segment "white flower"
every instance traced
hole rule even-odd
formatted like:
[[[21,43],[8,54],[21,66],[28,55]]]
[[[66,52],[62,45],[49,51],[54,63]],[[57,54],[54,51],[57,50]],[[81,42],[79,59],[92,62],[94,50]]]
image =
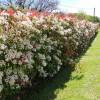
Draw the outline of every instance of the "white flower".
[[[27,64],[27,67],[30,69],[34,68],[33,67],[33,65],[31,64]]]
[[[22,52],[17,52],[16,54],[16,58],[20,58],[20,57],[22,54]]]
[[[15,80],[13,76],[9,77],[8,78],[8,83],[11,85],[9,86],[13,86],[15,82]]]
[[[45,67],[47,65],[46,61],[43,60],[42,63],[43,66]]]
[[[57,61],[59,65],[62,65],[62,63],[60,59],[58,58],[60,57],[58,57],[54,55],[55,56],[53,56],[56,61]]]
[[[32,12],[28,12],[27,11],[26,16],[28,16],[32,15]]]
[[[57,71],[59,71],[61,67],[61,66],[58,65],[57,67]]]
[[[0,80],[1,80],[3,76],[3,72],[0,71]]]
[[[45,60],[46,59],[45,55],[38,53],[39,59]]]
[[[0,15],[5,17],[5,18],[10,15],[4,10],[5,11],[2,11]]]
[[[0,44],[0,49],[3,50],[7,48],[7,46],[3,44]]]
[[[0,56],[3,52],[4,51],[0,51]]]
[[[59,50],[57,50],[57,54],[60,55],[61,55],[62,52]]]
[[[7,22],[7,20],[3,17],[5,16],[0,16],[0,24],[6,24]]]
[[[22,75],[21,78],[23,81],[24,82],[28,82],[29,78],[27,75]]]
[[[46,57],[48,61],[51,61],[51,58],[52,57],[48,56]]]
[[[27,55],[28,63],[32,64],[31,63],[33,64],[34,63],[33,54],[32,52],[27,52],[26,57]]]
[[[32,27],[32,23],[29,19],[28,21],[22,21],[18,23],[24,25],[28,27]]]
[[[4,60],[0,60],[0,65],[1,67],[5,65],[6,64]]]
[[[18,63],[20,65],[22,65],[22,61],[19,60]]]
[[[52,48],[51,46],[48,46],[48,52],[51,52]]]
[[[22,62],[25,63],[29,63],[29,61],[27,57],[25,56],[22,58]]]
[[[26,48],[30,49],[34,48],[33,47],[28,39],[24,39],[22,43],[25,44],[23,45],[27,47]]]
[[[13,64],[17,64],[17,61],[15,60],[12,61]]]
[[[36,49],[38,50],[41,49],[41,45],[36,45]]]
[[[17,52],[16,50],[10,49],[6,51],[6,56],[5,54],[6,61],[12,60],[12,59],[16,58]]]
[[[60,35],[65,35],[64,31],[59,31]]]
[[[40,76],[44,77],[44,78],[48,76],[48,73],[44,70],[42,66],[39,66],[38,69],[39,73],[40,71]]]
[[[7,39],[7,35],[3,34],[0,35],[0,39],[2,39],[4,41],[8,40]]]
[[[21,20],[22,20],[25,15],[25,14],[20,11],[16,11],[18,12],[14,13],[14,15],[13,15],[16,19]]]

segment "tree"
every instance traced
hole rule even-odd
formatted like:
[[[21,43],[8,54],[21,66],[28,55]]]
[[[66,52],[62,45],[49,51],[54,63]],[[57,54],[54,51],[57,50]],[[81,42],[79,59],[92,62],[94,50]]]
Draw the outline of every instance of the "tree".
[[[57,9],[58,1],[59,0],[37,0],[36,4],[35,5],[35,9],[39,10],[40,11],[46,11],[44,10],[48,11],[52,11],[56,9]]]
[[[50,12],[56,9],[57,9],[58,1],[59,0],[7,0],[6,5],[9,6],[13,6],[14,5],[24,9],[25,8],[32,9],[33,8],[39,11],[50,11]]]
[[[20,7],[24,9],[25,8],[25,4],[27,0],[16,0],[15,4]]]

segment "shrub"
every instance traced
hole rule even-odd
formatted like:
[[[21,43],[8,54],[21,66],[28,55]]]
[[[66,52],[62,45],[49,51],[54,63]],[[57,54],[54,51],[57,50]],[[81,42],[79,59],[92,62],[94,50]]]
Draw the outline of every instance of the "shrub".
[[[53,14],[44,17],[43,15],[31,17],[32,18],[28,17],[23,13],[18,11],[12,16],[6,16],[3,14],[0,18],[0,89],[1,93],[5,92],[5,95],[10,93],[5,91],[9,91],[14,90],[16,91],[31,85],[33,79],[37,76],[45,78],[48,77],[52,77],[59,71],[61,67],[73,60],[75,57],[80,55],[88,46],[91,39],[93,38],[98,27],[98,25],[84,20],[80,21],[81,20],[69,20],[65,17],[63,19],[53,15]]]
[[[78,12],[80,13],[76,13],[75,15],[77,18],[82,20],[83,19],[84,19],[91,22],[95,22],[100,24],[100,18],[96,16],[87,15],[85,12]]]

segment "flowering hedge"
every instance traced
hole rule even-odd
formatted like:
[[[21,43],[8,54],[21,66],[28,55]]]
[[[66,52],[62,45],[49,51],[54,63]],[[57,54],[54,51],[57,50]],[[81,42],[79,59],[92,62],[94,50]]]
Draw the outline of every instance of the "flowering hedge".
[[[64,66],[65,62],[69,63],[69,61],[74,60],[72,59],[81,54],[88,46],[90,42],[90,40],[94,37],[96,30],[97,32],[98,25],[84,20],[80,21],[76,19],[71,19],[71,20],[67,17],[63,17],[53,14],[51,14],[44,16],[41,14],[37,16],[30,16],[19,11],[16,11],[13,15],[9,16],[8,14],[2,13],[0,17],[0,92],[4,92],[5,91],[21,89],[23,87],[25,87],[31,85],[32,80],[37,76],[45,78],[46,77],[52,77],[59,71],[62,66]]]

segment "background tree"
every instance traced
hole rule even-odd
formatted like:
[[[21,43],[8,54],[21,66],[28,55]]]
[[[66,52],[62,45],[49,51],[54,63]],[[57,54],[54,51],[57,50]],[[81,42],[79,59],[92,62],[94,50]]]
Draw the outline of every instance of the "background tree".
[[[52,12],[52,11],[57,9],[58,3],[59,3],[58,0],[6,0],[6,3],[5,1],[4,5],[9,6],[15,6],[19,7],[23,9],[25,8],[30,9],[35,9],[39,11],[48,11]]]
[[[57,9],[58,4],[58,0],[37,0],[36,4],[35,5],[35,9],[41,11],[46,11],[44,10],[48,11],[51,11],[52,13],[52,11]]]

